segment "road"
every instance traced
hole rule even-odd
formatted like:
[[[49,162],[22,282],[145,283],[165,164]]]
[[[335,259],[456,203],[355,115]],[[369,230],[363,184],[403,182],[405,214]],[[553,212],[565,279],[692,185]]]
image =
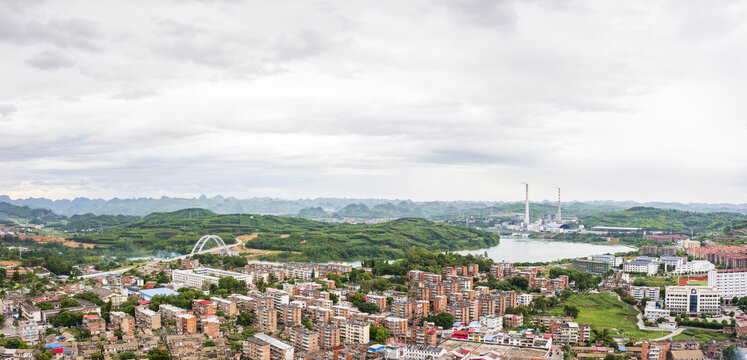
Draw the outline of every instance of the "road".
[[[81,276],[81,277],[85,279],[92,278],[100,276],[113,275],[121,274],[127,271],[136,267],[138,266],[136,265],[129,267],[105,272],[101,272],[92,274],[89,274]]]

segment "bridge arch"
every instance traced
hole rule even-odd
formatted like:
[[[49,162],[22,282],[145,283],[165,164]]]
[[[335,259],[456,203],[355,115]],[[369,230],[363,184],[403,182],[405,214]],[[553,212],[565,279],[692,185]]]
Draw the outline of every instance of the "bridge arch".
[[[229,254],[228,248],[224,241],[217,235],[205,235],[198,240],[195,244],[189,256],[191,256],[197,253],[198,254],[202,252],[205,245],[211,240],[215,242],[219,247],[221,252],[225,254]]]

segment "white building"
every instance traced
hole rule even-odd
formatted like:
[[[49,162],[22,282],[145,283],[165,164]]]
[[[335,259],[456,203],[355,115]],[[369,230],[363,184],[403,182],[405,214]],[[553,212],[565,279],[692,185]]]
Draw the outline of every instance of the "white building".
[[[713,314],[717,314],[721,312],[720,299],[720,292],[711,288],[703,286],[667,286],[666,290],[665,305],[666,309],[679,313],[698,314],[708,313]]]
[[[499,315],[493,314],[483,316],[479,318],[479,322],[483,325],[492,330],[501,330],[503,327],[503,317]]]
[[[611,266],[616,268],[620,266],[623,262],[623,261],[622,257],[615,257],[614,255],[602,254],[600,255],[591,255],[590,258],[593,261],[597,261],[606,262],[610,263]]]
[[[447,350],[441,347],[416,344],[409,344],[405,350],[404,353],[406,359],[418,360],[433,359],[438,359],[447,353]]]
[[[708,272],[708,286],[720,291],[722,298],[731,300],[734,296],[739,298],[747,296],[747,269],[713,269]]]
[[[636,299],[636,300],[640,300],[644,298],[647,298],[655,302],[660,300],[660,290],[658,287],[636,286],[630,286],[630,295]]]
[[[651,301],[646,303],[646,307],[644,313],[644,317],[653,322],[660,318],[670,319],[671,315],[671,311],[666,309],[662,309],[657,306],[655,302]]]
[[[341,342],[345,344],[367,344],[369,341],[370,325],[367,323],[356,321],[350,320],[342,323],[340,334]]]
[[[16,328],[16,336],[25,342],[33,345],[39,343],[39,326],[35,321],[27,320],[25,321],[18,321],[18,325]]]
[[[665,265],[665,270],[668,271],[674,271],[676,268],[681,266],[686,262],[686,258],[679,257],[675,256],[671,256],[663,255],[662,257],[661,255],[659,262],[664,265]]]
[[[288,305],[290,301],[290,297],[288,292],[283,290],[275,289],[271,288],[267,288],[266,293],[270,296],[272,296],[274,300],[274,304],[275,308],[279,308],[282,305]]]
[[[695,261],[686,262],[679,266],[675,268],[675,272],[681,274],[705,273],[711,270],[715,269],[715,265],[710,262],[706,260],[693,260]]]
[[[643,257],[639,257],[639,258],[625,262],[623,265],[623,271],[630,273],[644,273],[648,275],[653,275],[657,273],[659,268],[659,265],[655,258]]]
[[[243,281],[248,284],[252,282],[252,275],[210,268],[200,268],[192,270],[172,270],[172,282],[196,289],[202,289],[204,285],[214,284],[218,284],[220,277],[232,277],[239,281]]]
[[[533,299],[533,295],[529,294],[522,294],[524,293],[520,294],[516,297],[517,305],[523,306],[527,306],[530,305]]]

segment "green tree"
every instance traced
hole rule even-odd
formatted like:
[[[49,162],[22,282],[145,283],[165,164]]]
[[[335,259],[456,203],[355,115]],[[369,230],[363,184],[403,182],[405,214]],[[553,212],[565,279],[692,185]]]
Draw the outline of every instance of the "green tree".
[[[151,360],[170,360],[170,353],[166,350],[159,349],[155,348],[156,349],[151,349],[148,353],[148,359]]]
[[[575,319],[579,314],[579,309],[574,305],[567,305],[565,306],[564,307],[564,314],[567,316],[573,317]]]
[[[454,323],[454,318],[452,314],[445,312],[440,312],[442,313],[427,316],[423,319],[424,321],[433,322],[436,326],[440,326],[444,329],[450,329]]]
[[[65,297],[67,298],[63,298],[60,304],[60,307],[63,308],[67,308],[80,306],[80,302],[77,300],[73,298],[69,298]]]
[[[739,352],[740,351],[736,346],[732,344],[722,350],[722,359],[727,360],[738,360],[741,358]]]
[[[62,327],[60,326],[69,327],[75,327],[81,325],[83,318],[83,314],[78,312],[70,312],[66,310],[62,310],[60,313],[50,318],[49,322],[56,327]]]

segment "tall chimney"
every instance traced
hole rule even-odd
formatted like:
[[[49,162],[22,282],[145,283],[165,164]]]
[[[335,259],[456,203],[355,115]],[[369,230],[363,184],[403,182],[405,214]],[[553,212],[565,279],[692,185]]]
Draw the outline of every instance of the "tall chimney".
[[[558,205],[557,222],[560,223],[561,221],[561,190],[558,186]]]
[[[525,184],[526,197],[525,210],[525,229],[528,229],[528,227],[530,223],[529,210],[529,205],[528,184],[529,183]]]

